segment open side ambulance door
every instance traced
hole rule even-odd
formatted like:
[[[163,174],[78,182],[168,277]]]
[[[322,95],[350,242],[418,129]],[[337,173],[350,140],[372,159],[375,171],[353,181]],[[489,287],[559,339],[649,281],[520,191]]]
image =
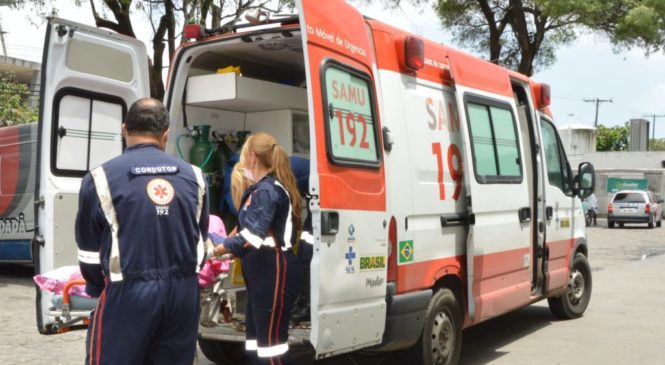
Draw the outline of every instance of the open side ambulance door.
[[[314,253],[311,265],[311,302],[312,320],[311,341],[319,358],[364,348],[381,342],[386,321],[386,284],[388,245],[388,233],[386,211],[385,177],[380,136],[379,116],[375,96],[375,65],[369,29],[361,14],[343,0],[301,0],[297,2],[303,36],[310,117],[311,159],[310,193],[313,197],[310,207],[313,216],[314,236]]]
[[[121,134],[121,124],[130,105],[137,99],[149,96],[148,61],[145,47],[140,41],[108,31],[59,19],[50,19],[47,27],[42,67],[40,114],[38,138],[37,181],[35,190],[36,228],[33,243],[33,256],[36,273],[44,273],[63,266],[78,265],[76,244],[74,234],[74,224],[78,206],[78,193],[82,177],[91,169],[122,153],[124,144]],[[38,329],[44,334],[56,329],[47,314],[52,296],[38,291],[36,300]]]
[[[530,184],[526,168],[524,143],[529,143],[520,132],[517,110],[509,78],[506,71],[470,57],[461,56],[449,64],[455,83],[457,101],[460,111],[460,123],[464,136],[464,148],[465,180],[470,223],[466,249],[467,269],[467,297],[469,320],[477,322],[487,319],[528,303],[532,285],[531,232],[531,211],[529,197]]]

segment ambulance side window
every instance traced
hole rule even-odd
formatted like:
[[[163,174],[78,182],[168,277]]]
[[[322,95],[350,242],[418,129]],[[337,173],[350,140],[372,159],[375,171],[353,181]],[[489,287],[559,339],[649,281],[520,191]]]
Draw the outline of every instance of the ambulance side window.
[[[335,164],[375,168],[380,165],[380,151],[378,147],[377,128],[372,88],[369,76],[364,73],[335,62],[328,62],[323,70],[324,100],[326,119],[326,131],[327,153],[330,160]]]
[[[542,142],[544,151],[548,177],[551,186],[555,186],[562,190],[565,194],[571,194],[572,192],[570,181],[570,174],[563,149],[558,139],[556,130],[553,124],[541,118],[541,124]]]
[[[467,98],[466,108],[472,140],[472,148],[474,160],[474,172],[478,183],[520,183],[522,179],[522,171],[519,145],[515,120],[510,105],[473,98]]]
[[[121,154],[123,147],[121,132],[121,127],[126,111],[124,100],[113,96],[93,93],[77,89],[67,88],[61,90],[55,97],[54,103],[52,133],[51,169],[55,175],[68,176],[81,176],[106,161]]]

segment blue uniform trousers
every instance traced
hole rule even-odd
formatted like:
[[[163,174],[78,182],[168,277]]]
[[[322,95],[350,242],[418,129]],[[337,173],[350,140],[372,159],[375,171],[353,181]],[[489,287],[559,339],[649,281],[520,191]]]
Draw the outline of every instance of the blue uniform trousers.
[[[257,351],[249,350],[248,355],[254,364],[285,364],[289,363],[288,353],[275,355],[270,354],[279,351],[279,347],[288,343],[288,331],[291,313],[295,300],[299,294],[301,283],[301,265],[298,259],[290,250],[284,251],[277,247],[264,247],[248,252],[242,259],[243,274],[247,288],[246,323],[246,333],[249,344],[256,339]]]
[[[129,365],[156,364],[174,364],[191,365],[194,361],[200,309],[198,280],[196,276],[189,275],[146,280],[128,280],[118,283],[108,282],[99,299],[97,307],[91,317],[86,340],[86,365],[121,364]]]

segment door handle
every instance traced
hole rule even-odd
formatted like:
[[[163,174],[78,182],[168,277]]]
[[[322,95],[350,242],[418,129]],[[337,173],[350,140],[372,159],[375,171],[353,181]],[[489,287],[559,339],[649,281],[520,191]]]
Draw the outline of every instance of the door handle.
[[[321,213],[321,235],[334,235],[338,233],[339,227],[339,216],[338,212],[332,211],[326,211]]]
[[[475,225],[475,215],[466,213],[453,213],[451,214],[442,214],[440,217],[440,221],[441,227],[446,227],[456,225]]]
[[[553,216],[553,207],[551,206],[546,206],[546,220],[551,220]]]
[[[518,210],[518,215],[520,222],[520,223],[524,223],[532,221],[531,220],[531,211],[530,207],[523,207]]]

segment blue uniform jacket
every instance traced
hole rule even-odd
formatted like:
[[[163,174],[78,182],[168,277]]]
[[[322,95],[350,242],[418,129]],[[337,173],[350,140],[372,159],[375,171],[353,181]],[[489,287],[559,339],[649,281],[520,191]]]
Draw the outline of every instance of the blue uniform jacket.
[[[191,276],[196,274],[198,262],[197,247],[200,239],[207,239],[208,217],[207,196],[203,196],[200,216],[198,215],[200,190],[199,182],[191,165],[162,151],[153,144],[141,144],[128,147],[122,155],[103,164],[118,222],[117,234],[121,269],[124,282],[168,279],[173,276]],[[81,185],[75,231],[82,273],[87,282],[86,293],[98,297],[105,286],[105,277],[109,277],[109,259],[112,237],[111,227],[102,209],[94,181],[89,172],[84,178]],[[85,259],[86,255],[92,256],[99,252],[99,263]]]
[[[241,202],[241,208],[239,213],[238,234],[234,236],[226,238],[223,243],[226,249],[238,257],[242,257],[249,248],[244,248],[244,243],[248,242],[255,248],[266,246],[272,247],[276,245],[285,250],[290,248],[296,234],[292,221],[291,206],[289,197],[286,191],[273,176],[268,175],[248,188],[243,195]],[[214,237],[212,241],[218,241]]]

